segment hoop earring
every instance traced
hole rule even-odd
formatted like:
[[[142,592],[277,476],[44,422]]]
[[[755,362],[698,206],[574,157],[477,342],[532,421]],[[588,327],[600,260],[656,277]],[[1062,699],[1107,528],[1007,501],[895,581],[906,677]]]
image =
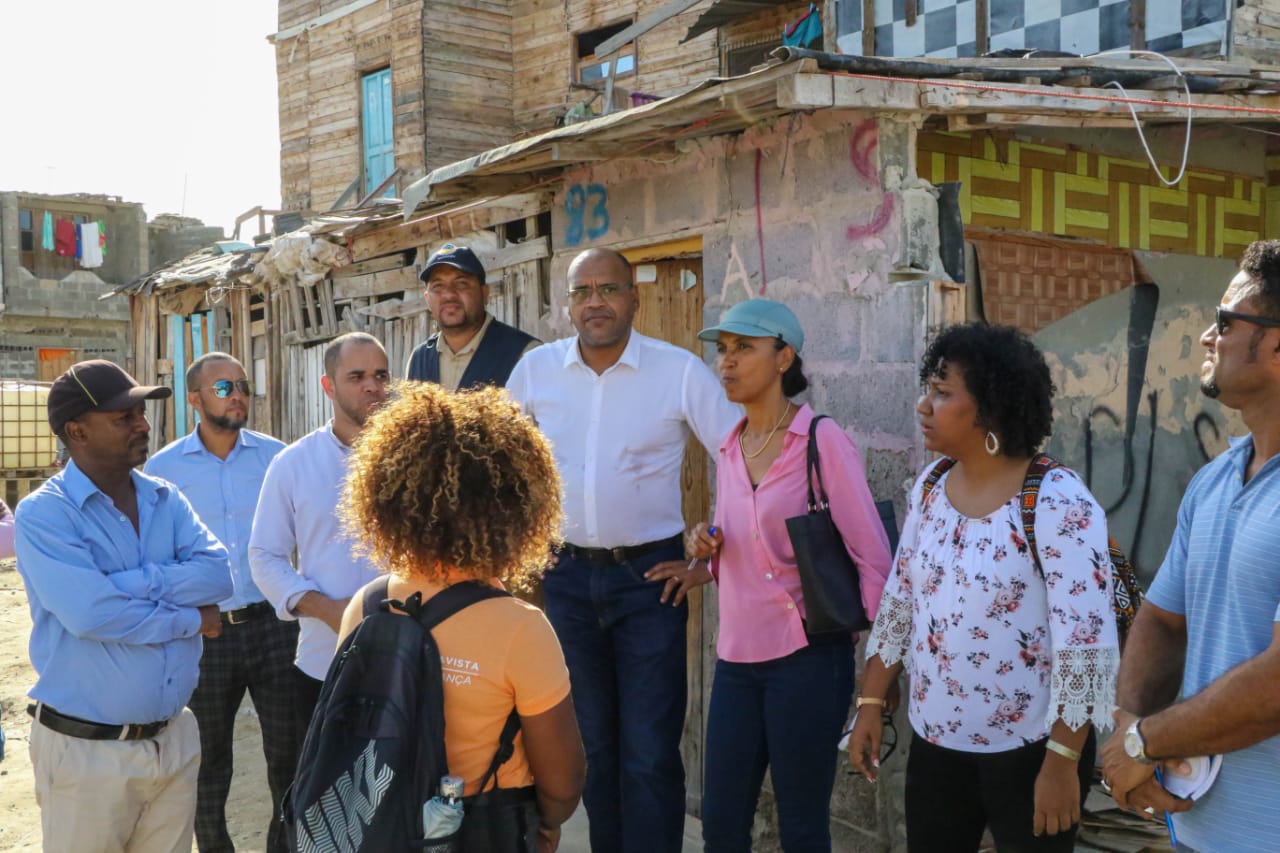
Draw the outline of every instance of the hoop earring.
[[[988,454],[993,457],[999,454],[1000,450],[1000,443],[998,437],[991,431],[987,431],[985,441],[985,449]]]

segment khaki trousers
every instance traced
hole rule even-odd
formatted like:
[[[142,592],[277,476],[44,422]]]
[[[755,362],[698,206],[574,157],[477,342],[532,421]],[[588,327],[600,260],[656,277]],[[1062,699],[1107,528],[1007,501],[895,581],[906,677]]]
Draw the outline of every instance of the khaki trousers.
[[[155,739],[132,741],[89,740],[62,735],[33,720],[29,746],[41,816],[44,853],[191,853],[200,753],[198,727],[192,712],[184,708]]]

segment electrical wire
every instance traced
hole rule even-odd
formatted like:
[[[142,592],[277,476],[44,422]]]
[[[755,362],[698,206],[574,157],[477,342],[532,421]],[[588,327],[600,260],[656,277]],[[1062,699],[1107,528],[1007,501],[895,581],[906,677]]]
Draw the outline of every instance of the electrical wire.
[[[1090,55],[1086,58],[1094,58],[1122,54],[1130,56],[1147,56],[1156,58],[1167,63],[1182,82],[1186,98],[1187,113],[1182,156],[1180,167],[1175,178],[1171,180],[1166,179],[1153,154],[1133,103],[1126,104],[1133,120],[1138,136],[1150,165],[1158,178],[1165,186],[1173,187],[1179,184],[1186,173],[1189,157],[1193,113],[1191,92],[1184,73],[1171,59],[1157,52],[1142,50],[1132,50],[1127,48],[1107,51]],[[1104,84],[1103,88],[1113,86],[1127,98],[1129,93],[1120,82],[1112,80]]]

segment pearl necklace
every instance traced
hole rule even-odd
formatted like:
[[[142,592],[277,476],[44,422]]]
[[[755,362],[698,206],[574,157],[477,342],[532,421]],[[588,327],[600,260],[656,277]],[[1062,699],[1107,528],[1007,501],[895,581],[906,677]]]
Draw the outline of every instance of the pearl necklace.
[[[790,411],[792,405],[789,400],[781,416],[757,451],[753,453],[746,452],[744,441],[745,435],[745,425],[743,430],[739,435],[739,440],[740,450],[747,459],[752,459],[756,458],[762,454],[779,428],[780,428]]]

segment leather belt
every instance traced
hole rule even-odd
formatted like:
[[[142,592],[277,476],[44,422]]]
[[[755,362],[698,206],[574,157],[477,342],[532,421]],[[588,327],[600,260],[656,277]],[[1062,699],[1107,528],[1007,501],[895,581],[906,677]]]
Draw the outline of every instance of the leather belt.
[[[683,544],[683,534],[676,534],[665,539],[636,545],[611,548],[591,548],[565,543],[561,550],[574,559],[589,562],[595,565],[618,565],[670,546]]]
[[[221,623],[228,625],[238,625],[263,616],[274,614],[274,608],[269,601],[256,602],[234,610],[221,612]]]
[[[125,741],[150,739],[162,732],[168,724],[168,720],[142,724],[129,724],[117,725],[101,724],[63,714],[46,705],[29,704],[27,710],[29,714],[44,726],[58,733],[77,738],[95,740],[118,740]]]

